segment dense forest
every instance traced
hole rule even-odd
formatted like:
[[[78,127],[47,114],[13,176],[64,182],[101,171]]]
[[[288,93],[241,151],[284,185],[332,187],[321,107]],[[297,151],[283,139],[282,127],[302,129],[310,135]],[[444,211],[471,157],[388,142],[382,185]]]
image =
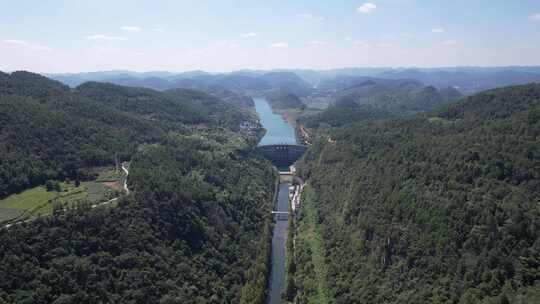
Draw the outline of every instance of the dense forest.
[[[342,79],[329,87],[332,88],[338,88],[336,92],[329,92],[335,106],[348,108],[352,108],[362,105],[367,105],[391,112],[408,113],[413,113],[432,110],[446,103],[458,100],[461,96],[460,92],[453,88],[438,89],[432,86],[426,86],[416,81],[405,79],[393,80],[369,78],[356,78],[355,77]]]
[[[264,303],[266,295],[272,225],[269,211],[273,206],[277,176],[268,162],[251,153],[263,130],[242,130],[241,123],[259,124],[252,113],[212,95],[195,90],[177,89],[164,92],[90,81],[73,89],[44,77],[26,72],[0,73],[0,198],[52,181],[72,181],[92,179],[92,167],[130,160],[129,188],[133,191],[113,205],[95,208],[82,201],[74,208],[56,208],[52,215],[0,230],[0,303]],[[370,80],[352,88],[334,105],[314,115],[300,117],[298,122],[313,135],[311,147],[298,166],[298,175],[306,181],[299,216],[290,222],[285,300],[297,303],[537,303],[540,299],[540,85],[528,85],[491,90],[447,104],[458,95],[452,90],[445,91],[399,80],[379,83]],[[268,98],[274,108],[304,108],[301,99],[285,91],[277,91],[275,100]],[[279,74],[266,76],[265,82],[287,84],[295,78]]]
[[[363,106],[347,107],[331,106],[322,112],[311,115],[306,115],[299,117],[298,122],[307,128],[312,130],[316,130],[320,133],[329,128],[339,127],[355,123],[359,121],[378,120],[391,117],[392,113],[367,105],[361,105]]]
[[[36,185],[43,184],[50,179],[85,179],[89,178],[86,168],[114,163],[115,159],[128,160],[140,144],[164,142],[169,132],[189,134],[197,124],[217,128],[226,128],[237,131],[241,122],[253,118],[248,114],[209,95],[197,91],[179,90],[163,93],[146,89],[123,87],[109,84],[87,83],[80,86],[74,91],[59,83],[38,75],[25,72],[15,72],[10,75],[0,74],[0,152],[3,156],[0,160],[0,198]],[[258,140],[251,137],[251,142]]]
[[[284,90],[275,90],[265,94],[265,96],[270,105],[274,109],[293,109],[297,108],[302,109],[306,106],[302,102],[299,97],[292,93],[288,91]]]
[[[54,215],[0,229],[0,303],[261,303],[265,297],[269,252],[271,218],[268,212],[272,207],[276,176],[268,161],[252,155],[251,150],[261,134],[243,133],[238,127],[242,121],[254,119],[253,115],[207,94],[188,90],[163,92],[105,84],[86,83],[73,90],[47,78],[26,72],[0,74],[0,155],[0,188],[3,196],[52,180],[68,180],[88,178],[86,169],[103,164],[114,164],[115,158],[131,161],[128,181],[131,194],[119,200],[117,205],[95,208],[83,202],[76,208],[54,210]]]
[[[324,126],[298,168],[298,173],[308,182],[302,197],[303,205],[295,225],[294,260],[288,264],[289,278],[285,298],[297,303],[539,303],[540,297],[540,85],[534,84],[487,91],[448,105],[437,111],[404,118],[385,118],[359,111],[356,122],[347,111],[330,110],[307,121],[313,132]],[[340,115],[346,122],[338,122]]]

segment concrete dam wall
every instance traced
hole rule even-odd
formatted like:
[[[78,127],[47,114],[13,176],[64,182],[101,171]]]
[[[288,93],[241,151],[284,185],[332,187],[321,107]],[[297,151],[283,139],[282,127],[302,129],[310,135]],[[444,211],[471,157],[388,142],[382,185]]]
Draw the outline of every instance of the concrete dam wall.
[[[304,154],[308,147],[303,145],[279,144],[275,144],[273,145],[267,145],[259,146],[255,149],[260,153],[266,158],[270,160],[275,166],[280,167],[290,166]]]

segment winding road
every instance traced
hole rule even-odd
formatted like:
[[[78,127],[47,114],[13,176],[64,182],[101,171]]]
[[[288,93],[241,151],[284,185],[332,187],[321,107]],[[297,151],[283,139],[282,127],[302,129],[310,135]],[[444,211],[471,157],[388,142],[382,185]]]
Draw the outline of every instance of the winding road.
[[[129,170],[125,167],[125,163],[123,163],[122,166],[121,165],[123,171],[125,172],[126,176],[124,180],[124,189],[126,193],[127,194],[131,193],[130,192],[127,185],[127,178],[129,174]]]

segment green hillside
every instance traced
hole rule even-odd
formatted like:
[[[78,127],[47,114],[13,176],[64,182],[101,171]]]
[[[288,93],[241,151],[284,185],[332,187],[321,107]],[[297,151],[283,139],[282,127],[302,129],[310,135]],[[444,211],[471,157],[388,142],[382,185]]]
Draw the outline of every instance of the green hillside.
[[[267,99],[272,108],[277,109],[302,109],[306,106],[302,102],[299,97],[288,91],[284,90],[276,90],[266,93],[265,95]]]
[[[140,144],[166,142],[168,132],[183,134],[190,133],[193,126],[200,125],[207,127],[225,127],[235,131],[242,121],[252,118],[236,108],[222,102],[214,97],[200,92],[183,90],[165,93],[144,89],[123,87],[109,84],[85,83],[72,92],[67,87],[41,76],[25,72],[16,72],[2,78],[0,86],[0,151],[4,157],[0,158],[0,197],[45,183],[47,179],[86,179],[90,178],[86,168],[114,163],[115,157],[122,161],[130,158]]]
[[[348,124],[327,131],[332,140],[321,136],[310,149],[298,169],[308,185],[297,227],[317,227],[312,229],[302,228],[297,230],[295,286],[296,303],[310,303],[322,293],[328,295],[331,303],[536,303],[540,300],[540,86],[535,84],[494,90],[479,94],[450,105],[441,111],[405,119],[389,119],[377,122]],[[303,242],[306,232],[320,234],[323,245],[323,251],[308,242]],[[321,264],[318,256],[324,258],[325,277],[317,276],[305,261]]]
[[[183,90],[161,93],[151,90],[92,83],[83,84],[73,91],[55,82],[31,73],[20,72],[11,74],[1,74],[0,93],[0,196],[6,196],[54,180],[74,181],[94,178],[95,167],[114,164],[116,160],[130,160],[128,183],[131,193],[114,204],[93,208],[80,187],[81,199],[72,208],[52,210],[53,214],[0,229],[0,303],[240,303],[254,303],[265,298],[270,234],[270,219],[276,176],[269,163],[249,153],[261,133],[243,133],[238,129],[241,122],[254,119],[253,115],[204,93]],[[46,204],[56,194],[37,187],[8,198],[4,204],[10,208],[32,206],[43,200]],[[15,210],[0,208],[0,212]]]
[[[339,107],[355,107],[359,105],[369,105],[387,111],[403,114],[420,112],[433,110],[442,105],[459,99],[461,95],[456,89],[450,88],[440,90],[432,86],[425,87],[421,84],[414,81],[406,80],[397,80],[393,81],[387,80],[372,79],[350,86],[333,94],[334,104]]]

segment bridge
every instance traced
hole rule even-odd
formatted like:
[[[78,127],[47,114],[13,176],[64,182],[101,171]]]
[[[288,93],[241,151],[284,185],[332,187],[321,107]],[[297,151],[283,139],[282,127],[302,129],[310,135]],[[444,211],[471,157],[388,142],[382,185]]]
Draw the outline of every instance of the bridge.
[[[263,156],[271,161],[275,166],[280,167],[287,167],[293,164],[297,160],[304,154],[308,147],[303,145],[287,144],[273,144],[269,145],[264,145],[256,147],[256,151],[257,151]]]
[[[276,220],[279,221],[287,221],[288,219],[289,212],[285,211],[272,211],[271,213],[275,215],[276,215]]]

